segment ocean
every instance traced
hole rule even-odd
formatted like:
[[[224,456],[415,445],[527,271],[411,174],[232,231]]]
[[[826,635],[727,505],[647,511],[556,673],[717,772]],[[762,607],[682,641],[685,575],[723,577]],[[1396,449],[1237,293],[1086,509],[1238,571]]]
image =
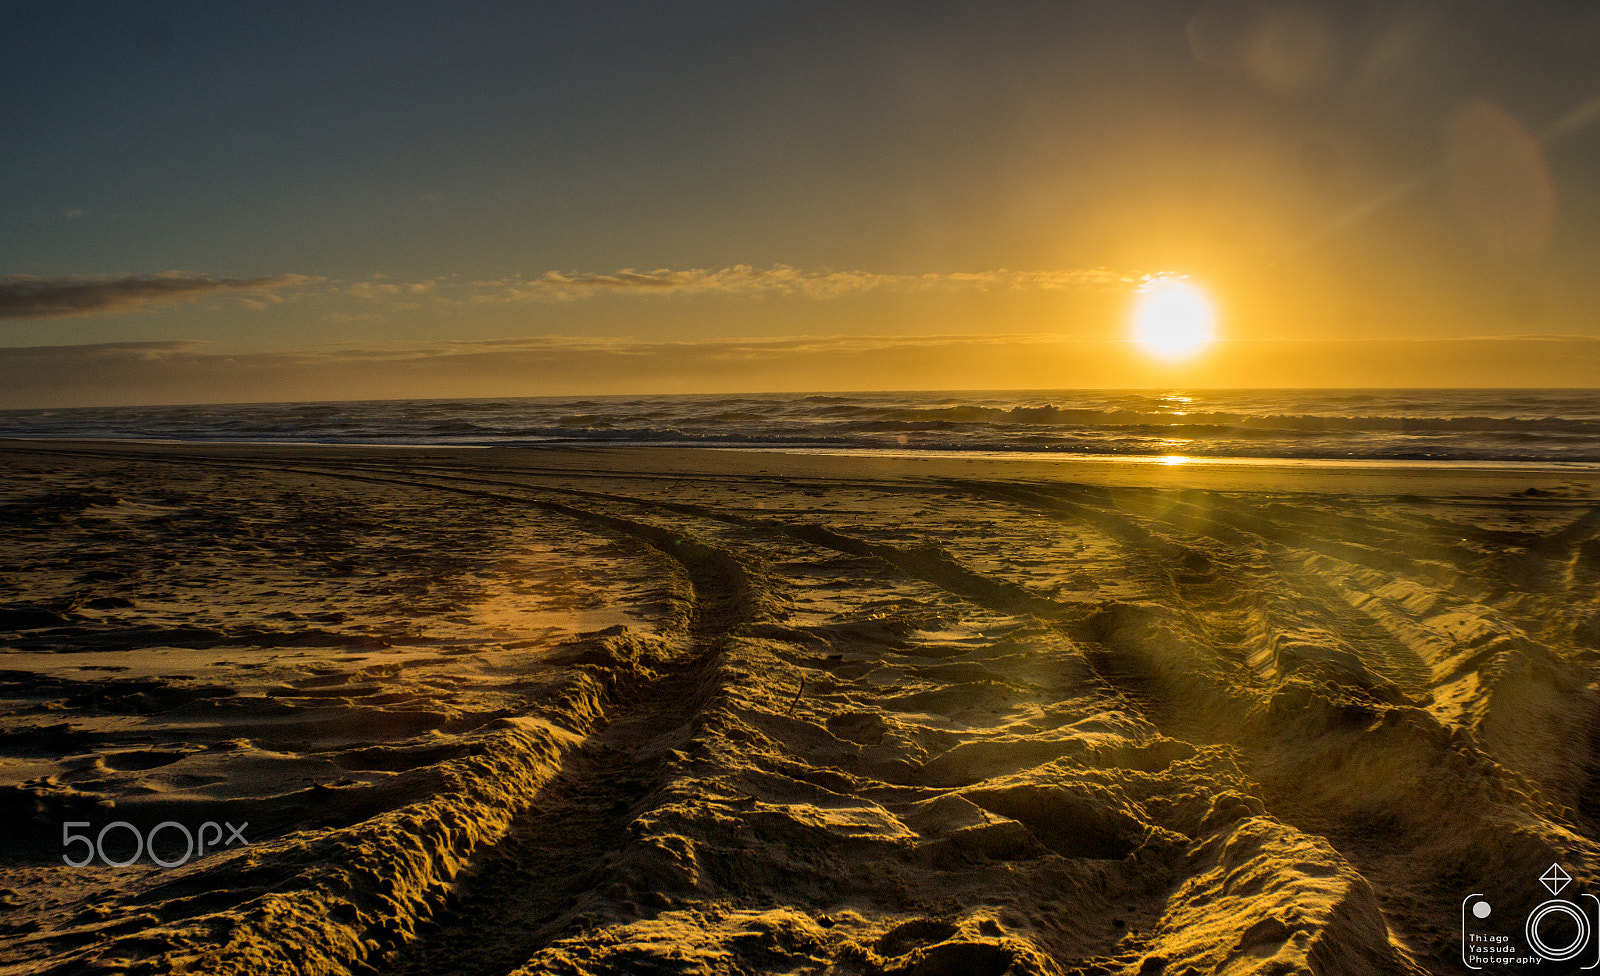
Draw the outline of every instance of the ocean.
[[[1600,390],[1409,390],[1035,391],[549,397],[0,410],[0,437],[371,445],[533,446],[600,444],[880,452],[968,452],[1163,458],[1572,464],[1600,465]]]

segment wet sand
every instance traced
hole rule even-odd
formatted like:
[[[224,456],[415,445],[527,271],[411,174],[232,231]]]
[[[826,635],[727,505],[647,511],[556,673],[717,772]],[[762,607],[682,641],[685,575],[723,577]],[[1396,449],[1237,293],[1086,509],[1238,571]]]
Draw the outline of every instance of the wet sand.
[[[0,972],[1107,974],[1462,973],[1463,898],[1488,891],[1498,925],[1549,898],[1536,879],[1555,863],[1575,878],[1562,897],[1600,891],[1595,750],[1600,648],[1600,473],[828,456],[659,449],[453,450],[7,442],[0,496],[0,807],[10,838],[0,854]],[[116,821],[88,866],[62,832],[96,835]],[[212,842],[200,824],[246,824],[237,843]],[[185,828],[211,846],[181,863]],[[136,858],[132,837],[168,823]]]

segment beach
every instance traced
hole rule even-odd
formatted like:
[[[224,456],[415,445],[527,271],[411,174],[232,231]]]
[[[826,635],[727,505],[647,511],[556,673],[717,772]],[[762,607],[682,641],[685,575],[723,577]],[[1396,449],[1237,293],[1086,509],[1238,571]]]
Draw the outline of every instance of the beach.
[[[137,972],[273,973],[1454,974],[1473,970],[1474,946],[1576,947],[1540,972],[1574,971],[1600,959],[1600,804],[1595,800],[1600,616],[1600,472],[1591,465],[1351,464],[601,446],[449,448],[14,440],[1,443],[0,802],[11,837],[0,855],[0,973]]]

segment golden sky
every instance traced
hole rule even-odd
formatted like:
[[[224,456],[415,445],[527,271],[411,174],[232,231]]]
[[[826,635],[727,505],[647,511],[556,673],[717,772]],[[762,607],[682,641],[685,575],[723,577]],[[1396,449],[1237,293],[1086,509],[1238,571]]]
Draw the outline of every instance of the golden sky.
[[[0,160],[0,405],[527,394],[1185,386],[1591,386],[1600,384],[1600,12],[1572,4],[1083,2],[775,7],[591,5],[575,10],[512,4],[370,6],[268,5],[247,10],[156,4],[130,9],[23,3],[0,41],[0,82],[13,94],[0,122],[8,151]],[[1203,288],[1216,308],[1215,341],[1188,360],[1162,361],[1129,340],[1139,290],[1163,275]]]

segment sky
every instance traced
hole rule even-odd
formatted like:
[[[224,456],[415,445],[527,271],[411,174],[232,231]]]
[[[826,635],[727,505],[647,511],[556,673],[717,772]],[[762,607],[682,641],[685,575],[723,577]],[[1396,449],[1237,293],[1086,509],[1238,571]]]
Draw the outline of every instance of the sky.
[[[52,3],[7,3],[0,63],[0,406],[614,393],[1123,387],[1600,386],[1600,7],[1588,3],[1059,0],[1047,3],[408,3]],[[1130,339],[1133,309],[1153,284],[1177,279],[1201,288],[1216,308],[1215,341],[1188,359],[1156,357]]]

